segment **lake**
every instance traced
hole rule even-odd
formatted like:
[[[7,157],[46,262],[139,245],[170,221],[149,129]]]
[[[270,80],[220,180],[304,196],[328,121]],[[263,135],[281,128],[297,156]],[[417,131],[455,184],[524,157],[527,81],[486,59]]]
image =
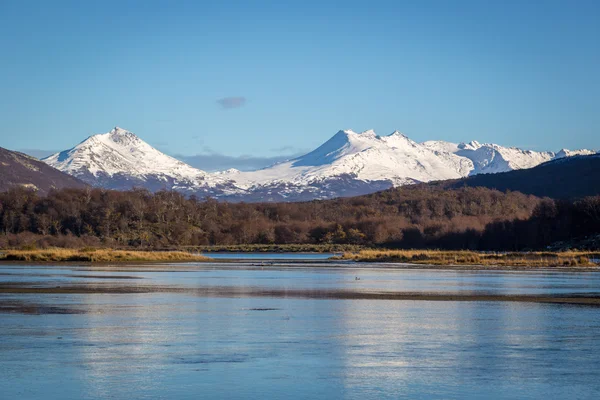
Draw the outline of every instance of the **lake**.
[[[600,397],[600,307],[591,305],[553,304],[526,301],[448,301],[372,299],[359,296],[388,293],[471,295],[600,296],[600,273],[548,271],[462,271],[406,269],[344,263],[296,262],[261,266],[250,262],[167,265],[163,267],[126,265],[115,267],[0,265],[0,392],[5,399],[195,399],[200,398],[373,399],[424,398],[449,399],[594,399]],[[336,298],[335,293],[354,293],[358,298]]]

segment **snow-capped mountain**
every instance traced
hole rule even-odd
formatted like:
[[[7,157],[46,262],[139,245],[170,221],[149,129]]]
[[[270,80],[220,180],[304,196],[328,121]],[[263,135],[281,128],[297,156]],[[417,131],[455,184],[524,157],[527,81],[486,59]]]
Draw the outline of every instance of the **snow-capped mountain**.
[[[153,191],[164,189],[179,190],[188,193],[211,194],[223,194],[227,192],[230,184],[201,170],[192,167],[155,149],[131,132],[115,126],[110,132],[91,136],[71,149],[54,154],[41,160],[60,170],[78,178],[91,185],[113,189],[129,189],[133,187],[144,187]]]
[[[303,156],[259,170],[250,172],[233,171],[222,175],[235,182],[237,186],[246,189],[248,194],[260,193],[264,198],[272,200],[297,200],[299,193],[303,193],[303,198],[325,198],[363,194],[394,186],[438,180],[457,179],[462,177],[484,173],[494,173],[533,167],[549,160],[574,155],[595,153],[588,150],[570,151],[562,149],[559,153],[530,151],[490,144],[481,144],[475,141],[457,144],[443,141],[432,141],[417,143],[398,131],[386,136],[378,136],[371,130],[360,133],[349,130],[339,132],[317,149]]]
[[[292,160],[276,164],[271,167],[251,172],[236,172],[230,175],[224,175],[236,181],[239,186],[247,188],[257,185],[271,184],[281,182],[304,185],[339,176],[351,176],[358,180],[367,181],[390,180],[395,186],[432,180],[458,178],[467,174],[470,165],[466,160],[451,153],[439,153],[417,143],[397,131],[388,136],[380,137],[371,130],[360,133],[344,130],[337,133],[329,140],[312,152]]]
[[[554,159],[576,155],[587,155],[596,153],[590,150],[580,150],[572,151],[564,149],[557,153],[551,152],[537,152],[529,150],[524,150],[514,147],[505,147],[494,144],[481,144],[476,141],[465,143],[456,144],[442,141],[428,141],[423,143],[423,145],[434,151],[447,152],[469,159],[473,165],[468,175],[474,175],[484,173],[494,173],[505,172],[518,169],[525,169],[534,167],[540,164]]]
[[[475,141],[457,144],[443,141],[431,141],[417,143],[398,131],[386,136],[379,136],[371,130],[360,133],[349,130],[340,131],[318,148],[302,156],[255,171],[244,172],[233,169],[215,173],[201,171],[158,151],[130,132],[119,127],[107,133],[92,136],[73,148],[43,159],[49,164],[95,186],[117,189],[125,189],[135,186],[142,186],[151,190],[170,189],[181,191],[187,194],[206,195],[229,200],[256,201],[299,201],[365,194],[395,186],[438,180],[454,179],[484,173],[494,173],[533,167],[547,161],[569,156],[595,153],[589,150],[549,152],[537,152],[488,144],[481,144]]]

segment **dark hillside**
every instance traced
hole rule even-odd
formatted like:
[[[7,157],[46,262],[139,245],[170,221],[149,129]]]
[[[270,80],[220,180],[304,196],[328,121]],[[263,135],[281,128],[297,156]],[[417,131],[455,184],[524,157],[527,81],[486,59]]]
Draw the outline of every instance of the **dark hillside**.
[[[516,191],[541,197],[548,197],[558,199],[572,199],[600,195],[600,155],[595,155],[570,157],[548,162],[530,169],[516,170],[503,173],[477,175],[459,180],[431,183],[431,185],[440,186],[448,188],[471,187],[484,187],[504,191]]]
[[[8,150],[0,147],[0,192],[16,187],[22,187],[34,190],[40,194],[46,194],[51,189],[74,188],[83,188],[87,185],[79,180],[48,165],[43,162],[24,154],[17,152]]]

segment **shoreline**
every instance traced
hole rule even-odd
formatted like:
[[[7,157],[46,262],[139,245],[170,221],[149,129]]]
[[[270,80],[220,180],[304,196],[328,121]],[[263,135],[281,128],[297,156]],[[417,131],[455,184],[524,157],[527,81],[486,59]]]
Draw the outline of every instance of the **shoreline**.
[[[197,262],[206,262],[212,260],[202,255],[181,251],[148,251],[126,250],[102,249],[72,249],[50,248],[42,250],[4,250],[0,251],[0,263],[8,262],[49,263],[74,263],[79,262],[95,264],[108,263],[135,263],[139,262],[154,263]]]
[[[362,270],[375,269],[404,270],[418,270],[470,272],[549,272],[572,273],[600,272],[600,265],[592,266],[527,266],[460,264],[453,265],[405,263],[397,262],[362,262],[350,260],[280,260],[261,262],[261,260],[239,260],[205,259],[200,261],[188,260],[159,261],[145,260],[119,261],[39,261],[5,260],[0,259],[0,266],[44,267],[51,268],[55,266],[60,267],[88,268],[98,270],[134,271],[146,268],[156,271],[173,271],[173,269],[191,270],[203,268],[204,266],[217,264],[222,267],[234,269],[255,268],[267,269],[271,268],[278,269],[326,268],[339,269],[358,269]]]
[[[353,266],[359,268],[377,267],[377,268],[462,270],[469,271],[524,271],[539,270],[570,271],[576,272],[600,270],[600,253],[571,251],[567,252],[508,252],[504,253],[461,251],[427,250],[361,250],[357,252],[348,252],[325,259],[321,258],[310,259],[294,258],[294,253],[289,253],[291,258],[211,258],[209,254],[200,254],[187,251],[157,251],[110,249],[77,249],[49,248],[30,250],[0,250],[0,265],[28,264],[43,265],[53,264],[70,265],[77,264],[96,266],[107,264],[129,265],[136,264],[154,265],[158,267],[162,265],[166,268],[168,264],[194,263],[208,263],[233,264],[250,267],[281,267],[286,266],[333,267]],[[244,252],[260,255],[268,252]],[[323,254],[318,251],[311,254]],[[229,253],[219,251],[220,254]],[[271,254],[284,254],[280,252]],[[245,253],[239,251],[233,253]]]
[[[133,286],[117,285],[78,284],[53,287],[44,287],[22,284],[0,283],[0,294],[138,294],[167,293],[176,293],[211,298],[262,298],[260,297],[335,300],[385,300],[408,301],[443,301],[466,302],[506,302],[529,303],[562,304],[600,306],[600,295],[586,295],[574,293],[567,293],[559,295],[535,294],[512,294],[441,292],[403,292],[381,291],[366,291],[342,289],[295,289],[247,288],[215,286],[203,287],[184,287],[153,285],[137,285]]]
[[[404,263],[416,265],[455,266],[478,266],[482,268],[497,268],[501,267],[514,269],[519,268],[531,269],[540,268],[599,268],[600,253],[588,251],[576,251],[554,252],[545,251],[529,252],[493,252],[430,250],[362,250],[357,252],[346,252],[338,259],[343,260],[352,260],[362,263]]]

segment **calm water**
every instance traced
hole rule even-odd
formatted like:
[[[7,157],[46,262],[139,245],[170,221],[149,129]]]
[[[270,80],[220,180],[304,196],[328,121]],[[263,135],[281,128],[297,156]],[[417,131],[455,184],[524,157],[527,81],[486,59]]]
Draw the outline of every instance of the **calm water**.
[[[192,291],[173,291],[130,294],[0,294],[0,392],[0,399],[138,399],[257,398],[326,399],[409,398],[500,399],[597,399],[600,395],[600,307],[529,303],[303,299],[283,297],[206,297]],[[298,265],[260,267],[213,263],[195,267],[180,266],[164,271],[137,266],[116,273],[113,268],[0,266],[0,282],[43,287],[82,285],[89,287],[254,288],[301,289],[349,289],[358,291],[465,292],[511,294],[600,293],[600,273],[515,272],[485,272],[414,270]]]
[[[325,260],[335,255],[334,253],[270,253],[266,252],[262,253],[256,253],[244,252],[240,253],[230,252],[225,252],[221,253],[216,252],[202,253],[202,255],[215,259],[252,260]]]

